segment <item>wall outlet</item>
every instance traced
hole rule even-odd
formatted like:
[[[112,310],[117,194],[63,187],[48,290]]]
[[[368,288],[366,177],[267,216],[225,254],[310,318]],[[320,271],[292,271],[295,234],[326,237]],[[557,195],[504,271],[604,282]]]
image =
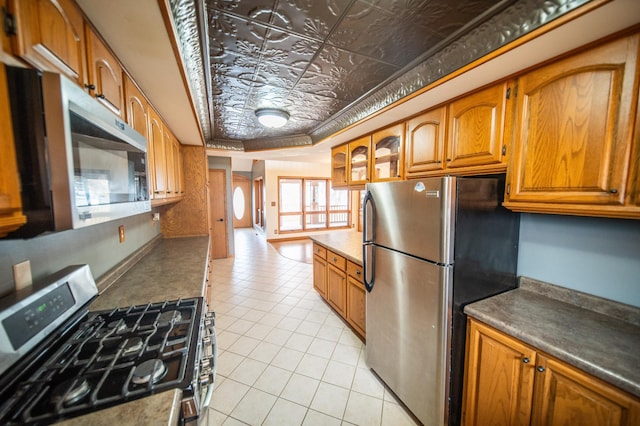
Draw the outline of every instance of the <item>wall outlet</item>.
[[[159,222],[160,220],[160,214],[159,212],[155,212],[153,215],[153,219],[152,219],[154,223]]]
[[[32,285],[32,276],[30,264],[30,260],[26,260],[24,261],[13,265],[13,272],[16,291]]]
[[[125,240],[125,230],[123,225],[121,225],[118,227],[119,241],[121,243],[123,243]]]

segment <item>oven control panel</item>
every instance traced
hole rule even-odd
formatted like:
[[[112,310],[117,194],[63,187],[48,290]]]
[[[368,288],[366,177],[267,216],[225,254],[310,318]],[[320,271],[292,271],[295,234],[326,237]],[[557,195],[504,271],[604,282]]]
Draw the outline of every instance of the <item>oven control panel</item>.
[[[54,320],[62,314],[74,306],[75,301],[67,282],[48,293],[47,293],[30,303],[8,317],[2,320],[2,324],[12,345],[14,350],[18,349],[26,342],[46,327]]]

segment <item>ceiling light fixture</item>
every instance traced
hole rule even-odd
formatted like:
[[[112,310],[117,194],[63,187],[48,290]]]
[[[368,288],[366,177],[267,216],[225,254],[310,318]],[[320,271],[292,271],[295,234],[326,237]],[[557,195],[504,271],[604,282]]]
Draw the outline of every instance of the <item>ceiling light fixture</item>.
[[[267,108],[263,108],[255,111],[258,120],[263,126],[271,128],[277,128],[281,127],[285,125],[289,119],[290,115],[286,111],[277,109]]]

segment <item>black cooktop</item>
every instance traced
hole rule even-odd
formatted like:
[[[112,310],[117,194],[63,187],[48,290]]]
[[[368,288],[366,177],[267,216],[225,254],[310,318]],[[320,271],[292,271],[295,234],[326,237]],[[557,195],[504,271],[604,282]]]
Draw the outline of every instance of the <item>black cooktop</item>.
[[[186,388],[192,383],[202,309],[202,298],[192,298],[89,313],[55,342],[34,351],[20,368],[25,371],[10,384],[0,391],[0,424],[48,424],[60,419],[76,416],[174,388]]]

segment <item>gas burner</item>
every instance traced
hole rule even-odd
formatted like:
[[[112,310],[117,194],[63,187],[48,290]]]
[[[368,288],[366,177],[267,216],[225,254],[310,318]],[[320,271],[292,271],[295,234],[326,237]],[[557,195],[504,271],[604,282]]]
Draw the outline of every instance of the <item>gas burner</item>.
[[[131,337],[125,341],[122,352],[122,357],[126,357],[137,354],[142,348],[144,343],[142,338],[138,337]]]
[[[147,385],[151,380],[151,383],[156,383],[162,379],[167,373],[167,366],[159,359],[152,359],[144,362],[137,366],[136,367],[133,373],[132,382],[138,385]]]
[[[158,318],[158,325],[172,325],[182,320],[182,313],[178,310],[170,310],[168,311],[162,312]]]
[[[51,400],[52,403],[56,404],[62,401],[63,405],[67,406],[72,405],[79,401],[90,393],[91,387],[85,378],[72,378],[61,383],[55,387],[52,393]]]

